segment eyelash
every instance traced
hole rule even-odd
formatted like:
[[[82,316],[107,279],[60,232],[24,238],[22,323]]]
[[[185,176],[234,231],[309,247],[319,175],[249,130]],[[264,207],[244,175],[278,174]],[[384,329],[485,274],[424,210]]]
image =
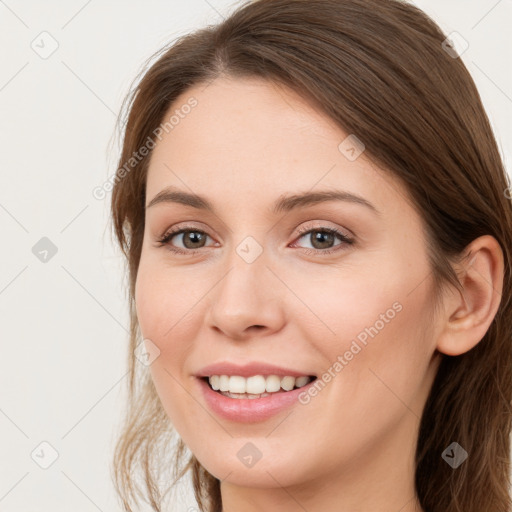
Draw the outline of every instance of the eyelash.
[[[319,255],[317,254],[326,255],[343,250],[339,248],[340,246],[353,244],[354,240],[338,230],[330,227],[317,227],[313,228],[303,228],[299,229],[299,239],[305,235],[314,232],[326,232],[338,236],[342,242],[331,249],[322,250],[320,249],[316,249],[302,248],[305,253],[309,255]],[[190,232],[200,233],[209,236],[205,232],[192,226],[187,226],[166,232],[163,236],[158,239],[157,243],[159,247],[167,246],[167,249],[175,253],[187,255],[193,255],[199,252],[202,249],[189,249],[185,250],[170,245],[169,243],[173,237],[181,233]]]

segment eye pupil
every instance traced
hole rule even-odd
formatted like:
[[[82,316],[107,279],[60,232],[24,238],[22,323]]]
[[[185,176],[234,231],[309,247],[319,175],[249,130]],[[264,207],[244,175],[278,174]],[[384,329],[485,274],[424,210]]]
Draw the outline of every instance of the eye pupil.
[[[316,234],[312,233],[314,242],[316,242],[312,244],[315,248],[321,249],[324,248],[329,247],[331,246],[329,245],[333,243],[334,234],[323,231],[318,232],[317,230]],[[320,247],[316,247],[315,245],[318,241],[320,243]]]
[[[194,245],[191,248],[188,244],[188,243],[192,238],[192,244],[203,241],[202,242],[204,243],[204,237],[202,233],[194,231],[186,231],[184,232],[183,241],[185,247],[194,249],[198,247]],[[202,245],[198,246],[202,248]]]

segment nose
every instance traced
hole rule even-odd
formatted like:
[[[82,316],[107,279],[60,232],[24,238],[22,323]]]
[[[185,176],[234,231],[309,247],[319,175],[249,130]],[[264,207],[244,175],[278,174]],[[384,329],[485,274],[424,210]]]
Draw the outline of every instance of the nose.
[[[227,337],[240,340],[256,336],[266,336],[281,329],[285,321],[284,306],[284,298],[285,288],[268,267],[265,258],[261,257],[250,264],[242,260],[236,261],[230,260],[229,270],[215,287],[210,295],[211,305],[206,316],[206,320],[210,328],[222,333]]]

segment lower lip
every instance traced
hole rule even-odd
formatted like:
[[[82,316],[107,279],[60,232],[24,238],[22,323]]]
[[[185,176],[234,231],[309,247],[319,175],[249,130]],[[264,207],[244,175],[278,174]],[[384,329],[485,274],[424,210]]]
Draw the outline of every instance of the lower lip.
[[[207,382],[201,378],[197,378],[206,402],[212,411],[221,417],[233,421],[247,423],[263,421],[280,412],[298,401],[299,395],[308,389],[316,380],[312,381],[303,387],[284,392],[273,393],[266,397],[252,399],[246,398],[238,399],[227,397],[216,391],[212,390]]]

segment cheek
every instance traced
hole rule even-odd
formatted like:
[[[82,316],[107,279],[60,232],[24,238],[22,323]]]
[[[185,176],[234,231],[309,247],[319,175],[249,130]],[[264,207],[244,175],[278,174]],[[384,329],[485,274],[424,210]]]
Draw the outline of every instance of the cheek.
[[[135,291],[136,312],[142,335],[152,340],[162,352],[169,350],[169,341],[190,324],[190,318],[194,312],[194,305],[202,294],[198,281],[192,287],[187,275],[182,271],[166,268],[160,262],[148,257],[141,259],[138,272]]]
[[[302,330],[304,339],[315,340],[316,350],[322,354],[325,366],[324,370],[345,377],[332,379],[335,388],[343,392],[358,395],[363,399],[390,393],[385,384],[411,398],[415,390],[420,386],[430,360],[433,344],[429,334],[431,327],[428,314],[429,280],[423,279],[427,272],[416,258],[417,266],[412,269],[398,258],[390,258],[391,264],[377,268],[365,267],[365,272],[339,272],[344,275],[337,281],[330,276],[322,280],[309,281],[309,288],[304,283],[294,289],[299,297],[307,297],[305,303],[309,310],[303,315],[296,315]],[[313,335],[314,329],[319,334]]]
[[[307,309],[297,303],[296,308],[304,309],[303,314],[295,315],[296,321],[304,323],[304,328],[309,328],[308,338],[310,338],[312,326],[316,323],[316,328],[322,336],[322,345],[325,350],[339,350],[347,341],[358,337],[364,343],[365,339],[371,337],[366,330],[375,325],[379,332],[387,330],[389,325],[395,321],[404,307],[405,293],[406,286],[403,279],[390,278],[383,274],[370,271],[367,266],[364,270],[358,269],[340,269],[338,275],[332,270],[324,276],[317,276],[313,279],[306,280],[302,277],[294,280],[294,290]]]
[[[380,281],[366,282],[364,286],[346,281],[342,289],[331,288],[316,305],[322,319],[336,333],[316,337],[316,347],[326,362],[321,378],[327,381],[325,388],[304,408],[313,412],[315,430],[321,433],[335,455],[325,454],[326,459],[344,454],[356,453],[367,442],[369,446],[381,436],[396,429],[403,418],[413,422],[421,416],[425,393],[428,387],[428,367],[430,359],[429,328],[425,315],[428,293],[426,282],[410,293],[410,281],[389,280],[389,285],[384,278]],[[328,300],[327,295],[336,296],[336,300]],[[338,425],[334,433],[331,425]]]
[[[184,378],[179,372],[183,367],[184,354],[180,347],[179,343],[170,341],[175,337],[179,341],[178,328],[173,329],[173,325],[176,324],[179,313],[174,294],[169,292],[167,280],[162,279],[163,275],[153,271],[156,267],[141,261],[138,273],[135,293],[136,311],[142,337],[151,341],[159,349],[159,354],[147,369],[150,373],[155,389],[166,414],[174,425],[180,426],[181,411],[186,407],[181,386],[177,383]]]
[[[138,270],[135,292],[135,298],[137,318],[143,338],[149,338],[158,345],[160,326],[162,319],[163,308],[166,305],[161,303],[162,293],[162,282],[149,269],[149,265],[145,264],[142,260]]]
[[[190,278],[183,270],[166,268],[159,261],[141,258],[135,289],[135,297],[137,317],[143,338],[148,339],[158,348],[159,354],[149,367],[157,393],[168,416],[179,430],[183,419],[183,412],[190,409],[190,395],[183,387],[189,377],[187,358],[193,346],[191,340],[195,339],[199,328],[198,315],[203,315],[200,299],[206,292],[199,286],[200,280],[194,286],[190,285]]]

